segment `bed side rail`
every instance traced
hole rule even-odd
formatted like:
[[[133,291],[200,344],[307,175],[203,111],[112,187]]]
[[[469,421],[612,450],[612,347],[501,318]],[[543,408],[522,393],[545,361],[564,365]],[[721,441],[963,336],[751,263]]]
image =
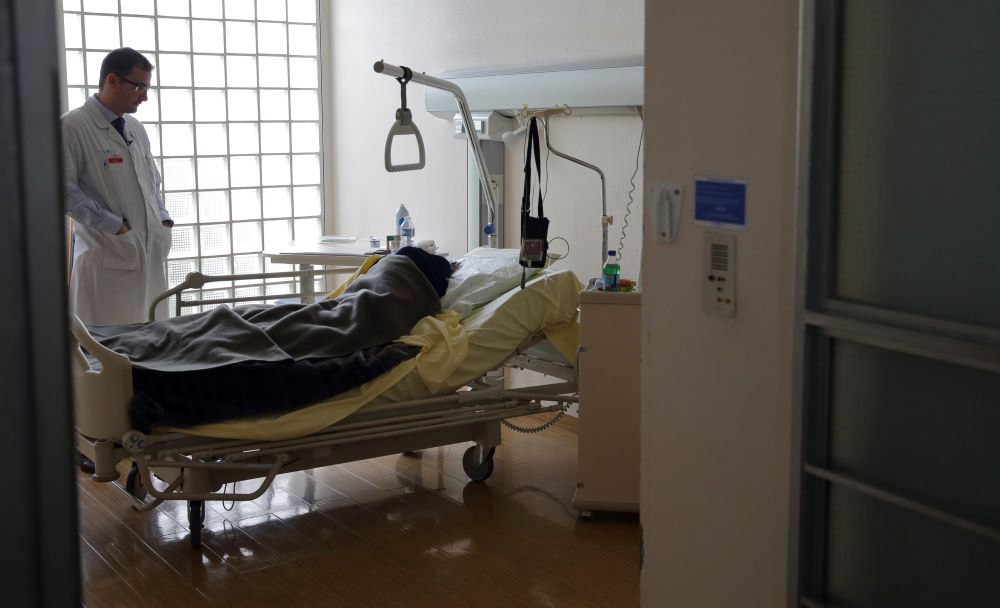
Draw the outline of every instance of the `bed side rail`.
[[[538,339],[519,347],[516,353],[504,362],[505,366],[529,370],[558,378],[566,381],[577,382],[578,366],[573,362],[568,361],[546,340]]]
[[[156,307],[161,302],[175,296],[174,314],[178,316],[183,315],[183,309],[205,305],[235,304],[293,298],[312,299],[326,295],[329,291],[316,291],[311,288],[301,288],[299,292],[245,296],[236,296],[207,299],[183,299],[182,295],[185,290],[198,290],[213,282],[223,282],[257,280],[262,282],[247,285],[247,287],[261,286],[266,292],[266,280],[283,278],[294,279],[301,285],[309,285],[316,276],[342,274],[346,271],[342,267],[331,268],[240,274],[216,275],[208,275],[198,272],[188,273],[183,281],[155,298],[148,309],[148,319],[154,320]]]

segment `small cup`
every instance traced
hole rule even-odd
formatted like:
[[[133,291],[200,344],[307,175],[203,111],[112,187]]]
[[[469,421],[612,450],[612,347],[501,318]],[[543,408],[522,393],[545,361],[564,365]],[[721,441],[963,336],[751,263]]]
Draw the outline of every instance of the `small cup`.
[[[388,235],[386,238],[387,248],[390,252],[394,252],[398,250],[400,241],[398,235]]]

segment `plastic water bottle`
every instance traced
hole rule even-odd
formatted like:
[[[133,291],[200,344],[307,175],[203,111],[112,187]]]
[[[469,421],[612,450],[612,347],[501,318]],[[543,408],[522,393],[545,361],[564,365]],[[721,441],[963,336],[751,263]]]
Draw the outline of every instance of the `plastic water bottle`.
[[[406,205],[401,204],[395,215],[395,231],[397,236],[401,236],[401,227],[404,218],[409,217],[409,213],[405,206]]]
[[[609,250],[607,259],[603,267],[603,273],[604,291],[608,291],[615,292],[619,290],[619,282],[621,271],[620,265],[617,260],[617,254],[616,250]]]
[[[403,220],[400,226],[400,234],[402,242],[401,246],[413,246],[414,242],[414,237],[415,231],[408,215]]]

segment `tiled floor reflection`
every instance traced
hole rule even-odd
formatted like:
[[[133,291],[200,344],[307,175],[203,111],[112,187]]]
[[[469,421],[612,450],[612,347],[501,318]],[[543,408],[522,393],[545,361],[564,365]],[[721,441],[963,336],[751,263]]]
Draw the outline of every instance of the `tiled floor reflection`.
[[[580,520],[571,503],[576,474],[576,435],[571,420],[536,435],[521,435],[504,430],[503,444],[496,452],[494,475],[485,483],[468,483],[460,461],[467,443],[279,476],[258,500],[242,503],[207,503],[202,551],[189,548],[185,502],[169,502],[142,514],[115,484],[97,484],[84,475],[79,476],[80,547],[85,606],[344,606],[401,607],[530,606],[619,607],[638,606],[638,521],[635,516],[603,515],[590,521]],[[248,490],[259,482],[247,481],[239,489]]]

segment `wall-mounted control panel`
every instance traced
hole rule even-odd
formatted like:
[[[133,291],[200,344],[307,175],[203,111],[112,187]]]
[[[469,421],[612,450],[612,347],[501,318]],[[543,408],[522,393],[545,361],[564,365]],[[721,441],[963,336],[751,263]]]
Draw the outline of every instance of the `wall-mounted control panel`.
[[[702,276],[703,290],[703,308],[706,313],[735,318],[736,310],[736,235],[711,232],[705,232],[704,237],[703,270]]]

